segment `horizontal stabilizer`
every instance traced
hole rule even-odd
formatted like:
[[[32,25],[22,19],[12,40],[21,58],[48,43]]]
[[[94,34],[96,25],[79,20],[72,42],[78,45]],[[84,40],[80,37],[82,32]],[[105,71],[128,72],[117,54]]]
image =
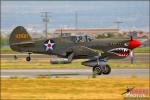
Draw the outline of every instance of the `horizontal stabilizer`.
[[[22,46],[29,45],[29,46],[34,44],[34,42],[32,42],[28,41],[30,42],[26,42],[14,43],[10,45],[13,46]]]

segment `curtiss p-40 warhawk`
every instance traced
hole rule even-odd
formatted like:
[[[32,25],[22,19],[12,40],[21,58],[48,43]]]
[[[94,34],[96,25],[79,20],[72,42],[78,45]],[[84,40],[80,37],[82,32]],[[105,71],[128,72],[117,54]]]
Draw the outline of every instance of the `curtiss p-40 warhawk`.
[[[31,59],[30,53],[35,53],[51,55],[57,55],[58,57],[67,59],[67,62],[65,59],[65,62],[70,63],[75,59],[90,59],[86,61],[84,61],[80,64],[87,66],[93,67],[93,72],[94,72],[99,75],[104,74],[104,75],[108,75],[111,71],[111,67],[107,64],[107,61],[110,59],[120,59],[129,56],[133,49],[140,46],[141,44],[140,42],[132,38],[132,35],[130,39],[105,39],[92,39],[87,36],[82,37],[82,38],[77,36],[63,37],[53,38],[37,40],[33,40],[24,27],[20,26],[17,26],[12,32],[10,36],[9,42],[10,44],[10,48],[15,51],[20,52],[27,52],[28,54],[27,58],[26,56],[26,61],[30,61]]]

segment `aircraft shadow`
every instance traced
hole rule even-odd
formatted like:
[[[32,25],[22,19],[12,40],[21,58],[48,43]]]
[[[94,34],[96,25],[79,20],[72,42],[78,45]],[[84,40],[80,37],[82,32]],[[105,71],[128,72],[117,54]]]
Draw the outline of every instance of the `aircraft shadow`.
[[[50,77],[53,76],[51,77],[56,76],[62,76],[60,77],[65,76],[71,76],[82,75],[80,74],[48,74],[44,75],[37,75],[40,76],[48,76]]]

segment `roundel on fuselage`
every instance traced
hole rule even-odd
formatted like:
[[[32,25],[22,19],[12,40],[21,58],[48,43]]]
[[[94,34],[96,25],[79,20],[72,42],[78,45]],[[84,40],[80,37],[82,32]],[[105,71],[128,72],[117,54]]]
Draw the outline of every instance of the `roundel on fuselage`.
[[[50,40],[46,40],[44,43],[44,47],[46,51],[49,51],[50,49],[50,51],[54,49],[56,44],[54,41],[49,39]]]

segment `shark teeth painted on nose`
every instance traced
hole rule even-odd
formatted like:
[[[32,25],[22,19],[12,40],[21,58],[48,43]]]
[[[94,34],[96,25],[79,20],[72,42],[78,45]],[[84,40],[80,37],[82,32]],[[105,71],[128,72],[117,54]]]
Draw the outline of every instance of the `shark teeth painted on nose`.
[[[127,48],[115,48],[110,50],[107,52],[114,54],[118,56],[128,56],[130,52],[131,51]]]

